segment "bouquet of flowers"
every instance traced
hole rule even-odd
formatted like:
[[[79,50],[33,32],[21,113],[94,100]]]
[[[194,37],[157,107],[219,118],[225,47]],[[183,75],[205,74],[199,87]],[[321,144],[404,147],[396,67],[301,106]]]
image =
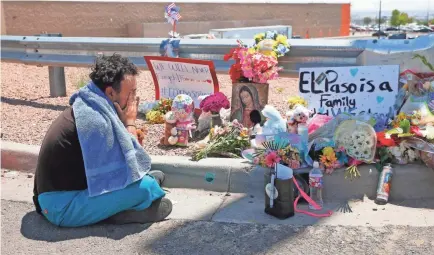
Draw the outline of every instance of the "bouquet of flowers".
[[[268,56],[271,56],[275,58],[281,57],[288,53],[290,49],[290,45],[288,43],[288,38],[282,34],[278,34],[277,31],[266,31],[268,32],[256,34],[254,38],[255,40],[255,45],[253,46],[255,50],[264,54]]]
[[[171,111],[171,108],[173,100],[171,99],[162,98],[159,101],[153,108],[152,110],[146,113],[146,118],[150,124],[161,124],[165,123],[164,116],[167,112]]]
[[[209,138],[208,142],[204,148],[199,148],[193,152],[192,161],[198,161],[208,156],[213,156],[213,155],[230,157],[235,158],[239,158],[240,153],[244,150],[250,146],[250,142],[248,129],[243,127],[236,119],[232,122],[227,123],[222,127],[216,126],[210,130]]]
[[[231,49],[229,53],[224,56],[224,60],[227,61],[231,59],[235,60],[235,62],[231,67],[229,71],[230,77],[233,82],[245,82],[266,83],[270,80],[277,79],[278,77],[278,73],[282,68],[277,66],[278,63],[275,57],[258,52],[255,48],[248,48],[242,45],[242,42],[238,40],[239,46],[235,48]]]
[[[213,114],[218,114],[222,108],[226,109],[230,109],[230,104],[227,98],[223,93],[219,92],[216,93],[211,95],[202,100],[200,104],[200,109],[205,112],[210,112]]]
[[[279,142],[272,141],[263,143],[263,148],[258,148],[253,156],[253,163],[261,166],[265,168],[272,168],[276,163],[280,163],[286,165],[292,169],[296,169],[300,168],[302,161],[298,149],[285,142]]]

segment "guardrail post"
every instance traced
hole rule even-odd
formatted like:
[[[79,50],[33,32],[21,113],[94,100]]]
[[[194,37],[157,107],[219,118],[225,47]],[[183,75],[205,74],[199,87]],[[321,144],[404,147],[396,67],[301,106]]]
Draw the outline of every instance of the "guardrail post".
[[[50,97],[65,97],[66,95],[66,82],[64,70],[64,67],[57,67],[50,66],[48,67],[49,75]],[[35,36],[56,37],[62,37],[62,34],[58,33],[59,34],[41,34]]]
[[[50,66],[48,67],[49,75],[50,95],[52,97],[65,97],[66,95],[66,83],[64,71],[64,67],[54,67]]]

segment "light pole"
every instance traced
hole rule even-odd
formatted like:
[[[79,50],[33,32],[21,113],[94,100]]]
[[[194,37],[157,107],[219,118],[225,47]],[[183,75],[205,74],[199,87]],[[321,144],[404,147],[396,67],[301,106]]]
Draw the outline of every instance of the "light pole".
[[[381,23],[382,18],[381,16],[382,0],[380,0],[379,12],[378,27],[378,38],[380,39]]]

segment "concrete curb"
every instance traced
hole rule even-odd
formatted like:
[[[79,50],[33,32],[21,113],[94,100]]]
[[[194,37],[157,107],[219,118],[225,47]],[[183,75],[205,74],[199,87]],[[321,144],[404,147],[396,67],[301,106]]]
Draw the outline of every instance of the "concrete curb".
[[[157,156],[151,155],[152,161],[152,169],[164,171],[166,175],[165,186],[169,188],[181,188],[200,189],[219,192],[229,192],[230,183],[232,173],[246,173],[250,171],[253,166],[240,159],[214,158],[209,158],[196,162],[191,161],[189,157],[171,156]],[[1,168],[27,172],[35,172],[37,163],[40,146],[29,145],[6,141],[1,141]]]
[[[263,170],[248,163],[243,159],[209,158],[196,162],[191,161],[189,157],[169,156],[152,156],[153,169],[163,170],[166,174],[165,186],[169,188],[180,188],[199,189],[220,192],[243,193],[256,193],[263,188]],[[419,199],[429,199],[434,198],[434,171],[421,164],[413,164],[411,165],[395,165],[391,194],[392,200]],[[378,181],[378,172],[373,166],[363,165],[359,167],[362,177],[352,182],[344,178],[344,169],[337,170],[331,175],[326,175],[324,181],[325,187],[323,196],[325,200],[340,200],[366,195],[370,198],[374,198]],[[30,172],[35,170],[39,150],[39,146],[34,146],[2,141],[1,148],[1,168]]]

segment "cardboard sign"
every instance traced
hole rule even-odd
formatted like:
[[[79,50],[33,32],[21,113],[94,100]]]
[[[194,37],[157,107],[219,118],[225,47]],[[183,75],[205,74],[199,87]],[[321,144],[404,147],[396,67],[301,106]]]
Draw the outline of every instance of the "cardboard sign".
[[[398,91],[399,66],[395,65],[389,65],[387,66],[364,66],[342,67],[318,68],[301,68],[299,75],[299,90],[300,96],[306,99],[309,105],[309,109],[314,111],[314,113],[319,113],[334,116],[345,112],[354,115],[361,113],[395,114],[393,108]]]
[[[213,62],[209,61],[198,60],[177,58],[150,56],[144,56],[145,60],[152,75],[154,82],[156,94],[156,100],[163,98],[173,98],[180,94],[185,94],[190,96],[194,101],[196,109],[199,105],[198,97],[202,95],[209,95],[219,91],[219,86]]]

